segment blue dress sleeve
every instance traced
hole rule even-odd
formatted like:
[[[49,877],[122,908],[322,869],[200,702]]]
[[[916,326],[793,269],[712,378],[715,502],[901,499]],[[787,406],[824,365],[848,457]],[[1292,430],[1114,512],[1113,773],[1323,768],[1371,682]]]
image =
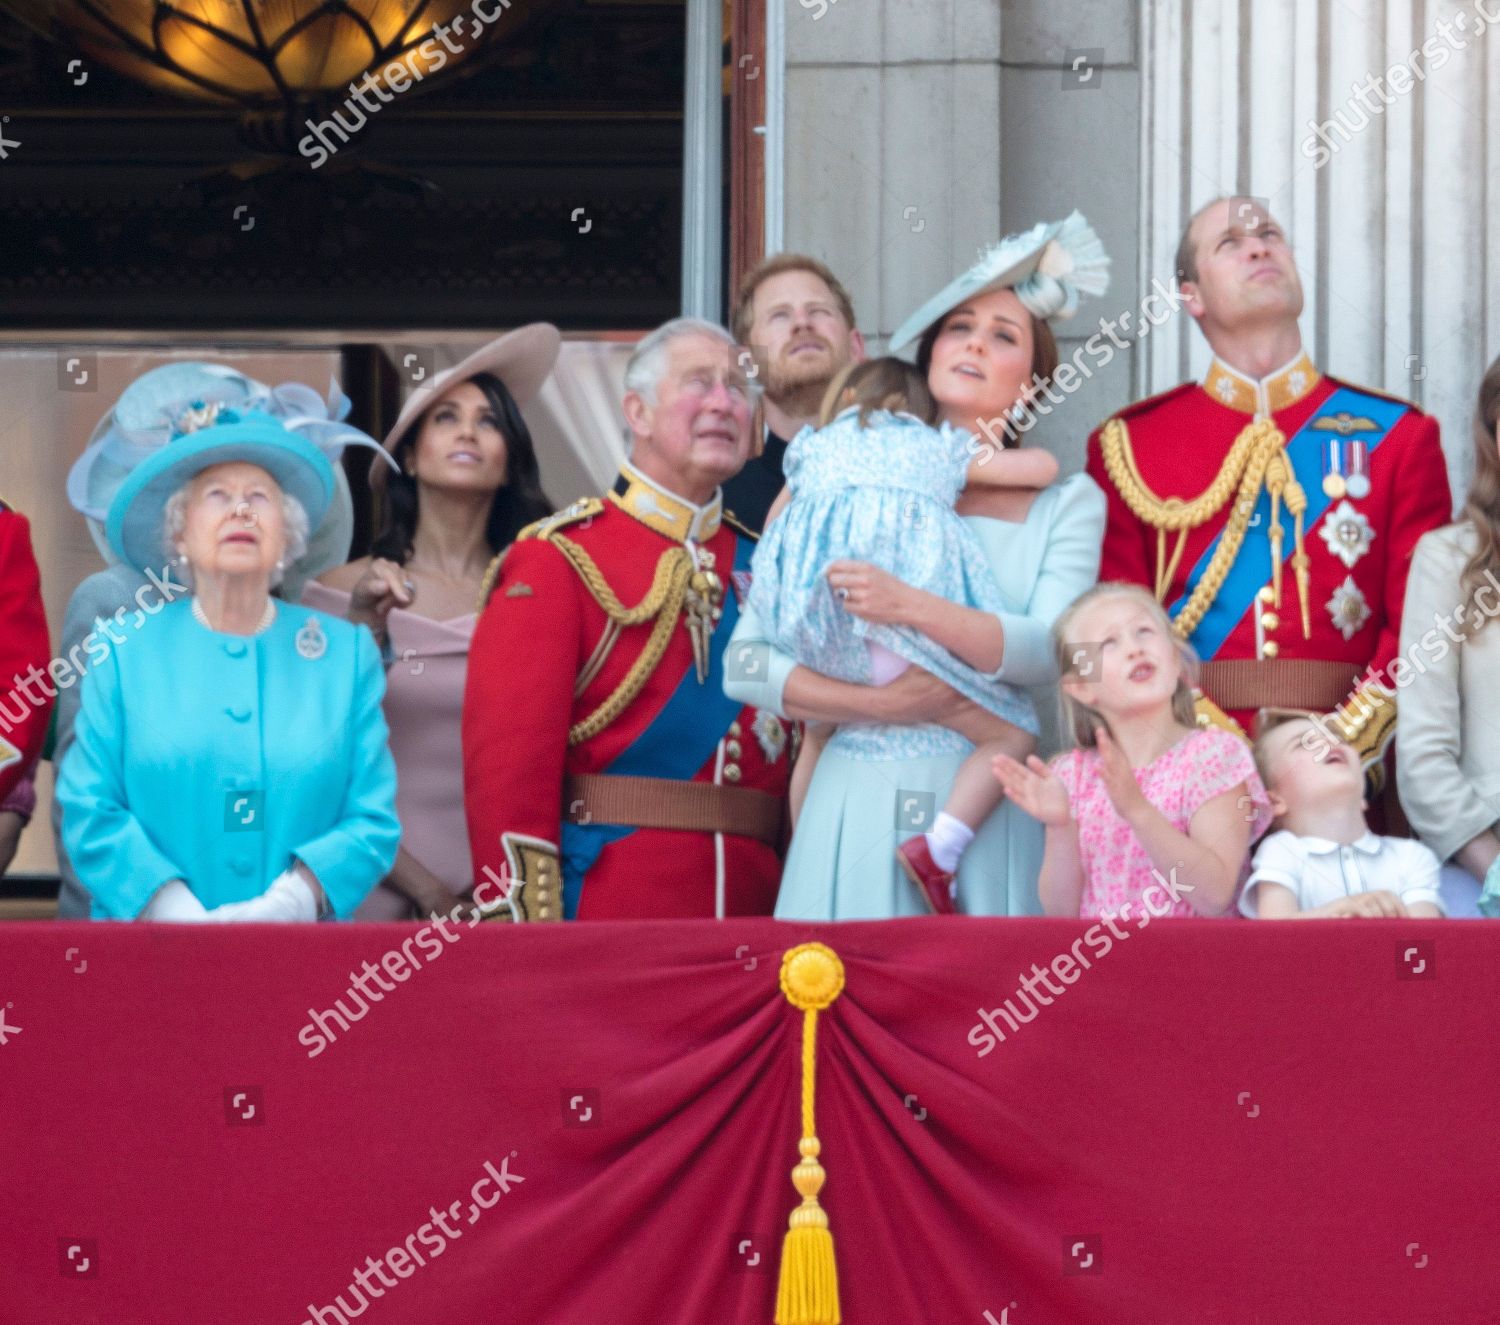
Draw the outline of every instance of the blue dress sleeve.
[[[293,854],[315,873],[337,917],[346,918],[391,868],[399,847],[400,827],[395,811],[396,774],[382,704],[386,680],[373,637],[363,628],[356,631],[356,682],[350,713],[346,716],[350,737],[346,745],[350,761],[344,800],[335,824],[320,836],[294,849]]]
[[[1058,674],[1050,629],[1068,605],[1098,581],[1107,504],[1102,490],[1089,476],[1080,473],[1064,481],[1057,492],[1056,505],[1049,524],[1038,574],[1024,613],[1003,613],[998,616],[1005,633],[1004,656],[994,678],[1018,685],[1039,685],[1057,681]]]
[[[785,718],[783,693],[788,677],[797,665],[796,659],[770,644],[755,612],[748,602],[743,605],[726,650],[724,690],[727,696],[742,704],[765,709]]]
[[[84,675],[80,704],[72,729],[72,740],[59,770],[56,795],[62,811],[62,841],[72,867],[92,898],[94,915],[117,919],[135,919],[162,885],[176,878],[192,885],[177,864],[159,849],[127,802],[124,769],[127,716],[124,710],[115,647],[111,647]],[[101,629],[96,638],[108,638]]]

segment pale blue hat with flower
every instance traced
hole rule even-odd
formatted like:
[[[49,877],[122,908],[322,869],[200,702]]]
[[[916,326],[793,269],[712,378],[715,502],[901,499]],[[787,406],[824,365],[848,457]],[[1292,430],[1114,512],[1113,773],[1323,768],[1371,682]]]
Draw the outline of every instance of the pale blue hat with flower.
[[[334,493],[333,466],[315,445],[288,429],[280,419],[256,411],[240,413],[217,406],[198,403],[190,408],[186,432],[142,461],[121,484],[110,505],[105,524],[109,545],[122,561],[140,571],[168,567],[173,551],[163,544],[163,513],[171,495],[206,469],[223,463],[244,462],[264,468],[284,493],[294,497],[306,513],[309,528],[318,528],[327,513]]]
[[[1025,308],[1040,320],[1072,318],[1084,296],[1104,294],[1109,284],[1109,260],[1099,236],[1077,210],[1061,221],[1041,223],[1020,234],[1011,235],[984,250],[977,262],[909,315],[891,337],[889,348],[892,354],[919,340],[928,327],[968,300],[996,290],[1012,288]]]
[[[267,386],[226,365],[191,361],[167,364],[147,372],[130,384],[94,429],[87,447],[67,476],[68,501],[84,516],[105,560],[123,559],[138,569],[162,565],[162,551],[154,546],[166,497],[199,471],[224,459],[252,459],[251,454],[217,454],[214,459],[190,460],[203,450],[203,433],[254,418],[262,441],[278,434],[300,439],[302,461],[317,470],[316,455],[326,468],[330,490],[289,478],[284,482],[269,463],[262,465],[305,505],[311,533],[306,554],[287,571],[283,594],[294,599],[307,579],[346,561],[353,533],[352,500],[339,460],[346,445],[380,450],[377,440],[346,422],[351,402],[331,380],[326,399],[301,382]],[[119,494],[148,463],[152,474],[170,473],[173,483],[163,492],[143,481],[130,485],[141,514],[119,524],[122,539],[129,523],[131,553],[105,528]],[[281,465],[288,448],[279,445],[263,455]],[[249,442],[250,433],[242,433],[238,442]]]

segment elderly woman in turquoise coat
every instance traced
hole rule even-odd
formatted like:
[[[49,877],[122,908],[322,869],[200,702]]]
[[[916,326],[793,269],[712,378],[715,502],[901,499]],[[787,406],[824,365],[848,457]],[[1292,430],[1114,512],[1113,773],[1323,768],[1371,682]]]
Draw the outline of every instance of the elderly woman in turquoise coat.
[[[839,724],[816,764],[789,850],[775,914],[782,919],[855,919],[927,914],[928,904],[897,863],[895,847],[914,832],[931,828],[970,744],[952,727],[967,699],[929,673],[915,666],[884,687],[853,684],[820,674],[766,645],[754,612],[742,612],[726,662],[726,689],[733,697],[798,719]],[[1064,608],[1097,580],[1106,510],[1103,492],[1081,473],[1039,490],[964,491],[957,506],[984,550],[999,587],[1016,610],[996,616],[934,596],[868,564],[834,559],[825,572],[830,590],[844,609],[869,621],[913,628],[946,649],[979,687],[998,681],[1031,689],[1039,712],[1056,711],[1057,667],[1049,630]],[[892,352],[916,342],[916,359],[944,421],[975,433],[977,446],[1019,444],[1030,407],[1059,364],[1050,320],[1072,315],[1084,293],[1101,293],[1107,284],[1107,259],[1095,232],[1077,215],[1007,238],[913,313],[891,339]],[[956,863],[958,910],[983,915],[1040,915],[1037,885],[1044,844],[1041,826],[1006,801],[986,819]]]
[[[100,621],[74,732],[57,784],[64,844],[99,918],[198,921],[286,921],[348,916],[391,867],[399,842],[394,772],[381,705],[385,679],[377,647],[368,630],[271,597],[271,590],[321,521],[336,490],[332,467],[321,451],[277,417],[189,401],[175,424],[181,435],[136,467],[110,503],[105,535],[121,560],[161,582],[185,585],[180,595],[166,593],[122,623]]]

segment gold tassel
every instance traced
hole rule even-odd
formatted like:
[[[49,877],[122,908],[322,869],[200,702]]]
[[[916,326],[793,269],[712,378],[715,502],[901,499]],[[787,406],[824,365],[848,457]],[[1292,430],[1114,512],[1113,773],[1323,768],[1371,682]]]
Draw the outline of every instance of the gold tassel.
[[[791,1214],[782,1254],[775,1319],[776,1325],[840,1325],[836,1260],[827,1215],[817,1200],[827,1176],[818,1159],[821,1149],[814,1122],[817,1012],[830,1006],[843,990],[845,979],[841,959],[821,943],[808,943],[786,951],[780,970],[780,989],[791,1004],[803,1011],[800,1161],[792,1171],[792,1181],[803,1201]]]
[[[1284,532],[1280,520],[1281,495],[1279,485],[1273,488],[1268,478],[1267,486],[1270,494],[1270,527],[1268,532],[1270,543],[1273,580],[1273,605],[1279,613],[1281,609],[1282,579],[1282,552]]]

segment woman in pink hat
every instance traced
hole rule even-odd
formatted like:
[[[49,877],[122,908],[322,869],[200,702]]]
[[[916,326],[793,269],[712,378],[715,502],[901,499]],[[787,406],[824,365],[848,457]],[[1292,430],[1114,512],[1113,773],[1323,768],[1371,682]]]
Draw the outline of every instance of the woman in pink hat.
[[[384,517],[371,554],[328,572],[308,586],[302,602],[370,627],[387,663],[386,715],[398,774],[398,810],[403,826],[402,845],[391,874],[361,905],[356,920],[396,920],[451,911],[457,899],[470,897],[474,886],[464,814],[460,725],[468,651],[485,571],[524,527],[554,510],[540,487],[538,460],[522,410],[535,399],[560,353],[560,334],[551,324],[531,324],[493,341],[409,396],[384,442],[399,471],[378,462],[371,468],[371,489],[384,495]]]

